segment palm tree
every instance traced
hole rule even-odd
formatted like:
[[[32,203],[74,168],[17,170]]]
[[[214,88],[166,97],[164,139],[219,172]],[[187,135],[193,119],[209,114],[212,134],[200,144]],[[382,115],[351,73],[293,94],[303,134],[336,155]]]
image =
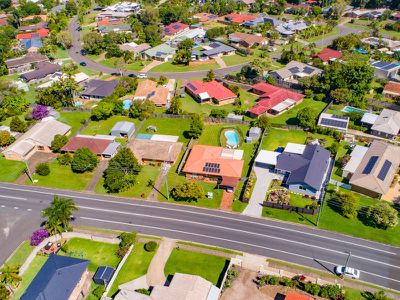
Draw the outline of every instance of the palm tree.
[[[19,284],[22,279],[19,275],[19,266],[11,266],[7,264],[4,264],[4,266],[0,271],[0,282],[5,284],[11,291],[15,288],[17,288]]]

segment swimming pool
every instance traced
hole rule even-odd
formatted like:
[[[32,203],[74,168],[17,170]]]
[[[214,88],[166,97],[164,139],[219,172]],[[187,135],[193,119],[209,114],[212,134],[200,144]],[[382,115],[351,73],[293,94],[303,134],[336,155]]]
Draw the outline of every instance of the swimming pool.
[[[151,139],[153,135],[154,134],[145,134],[139,133],[141,134],[138,134],[136,138],[138,139],[142,139],[151,140]]]
[[[79,107],[83,105],[84,104],[80,101],[76,101],[74,104],[75,107]]]
[[[227,140],[227,145],[237,147],[239,143],[239,138],[237,132],[234,130],[226,130],[224,134]]]
[[[131,105],[131,100],[129,99],[125,99],[127,100],[123,100],[123,109],[126,110],[130,109]]]
[[[349,113],[354,112],[362,115],[366,112],[364,110],[357,108],[349,106],[345,106],[342,110],[344,112]]]

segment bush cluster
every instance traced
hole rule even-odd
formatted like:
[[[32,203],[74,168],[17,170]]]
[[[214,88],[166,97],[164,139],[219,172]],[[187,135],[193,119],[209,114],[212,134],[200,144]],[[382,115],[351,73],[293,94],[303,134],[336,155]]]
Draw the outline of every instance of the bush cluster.
[[[50,168],[48,164],[46,163],[41,163],[36,166],[36,173],[41,176],[46,176],[50,174]]]
[[[124,257],[125,255],[128,251],[130,246],[133,245],[136,239],[136,233],[134,232],[131,233],[125,232],[119,236],[120,240],[119,248],[118,249],[116,253],[116,255],[120,258]]]
[[[224,284],[224,289],[228,288],[232,286],[232,282],[237,278],[239,274],[238,271],[237,271],[233,269],[229,269],[227,272],[227,276],[225,281]]]
[[[145,250],[148,252],[153,252],[155,251],[157,247],[157,243],[154,241],[151,241],[147,242],[144,246]]]

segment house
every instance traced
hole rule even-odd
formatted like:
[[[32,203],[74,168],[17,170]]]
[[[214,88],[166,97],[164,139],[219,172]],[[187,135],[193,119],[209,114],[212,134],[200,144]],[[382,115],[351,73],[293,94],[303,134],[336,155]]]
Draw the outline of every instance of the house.
[[[207,22],[216,20],[218,17],[217,15],[206,13],[198,13],[194,15],[193,14],[192,19],[196,22],[205,23]]]
[[[308,295],[297,293],[299,292],[292,291],[288,291],[284,299],[285,300],[314,300],[315,298]]]
[[[182,23],[178,22],[174,22],[163,28],[163,34],[166,36],[170,37],[174,37],[184,32],[185,31],[189,30],[189,25]]]
[[[281,35],[285,36],[289,36],[302,31],[308,28],[308,26],[306,22],[302,20],[296,21],[291,20],[286,22],[278,24],[275,28]]]
[[[241,177],[244,164],[243,155],[243,150],[230,149],[221,147],[200,145],[194,145],[190,152],[182,172],[185,174],[187,179],[194,179],[215,182],[224,187],[228,188],[228,190],[234,190],[236,187]]]
[[[128,51],[134,53],[134,57],[136,57],[143,52],[149,49],[151,49],[151,47],[149,44],[145,43],[144,43],[137,45],[136,43],[132,42],[131,43],[127,43],[119,45],[120,50],[124,51]]]
[[[94,79],[86,83],[86,86],[84,91],[80,93],[80,97],[84,99],[96,100],[100,100],[108,96],[112,95],[115,89],[118,84],[118,81],[114,80],[106,81]]]
[[[376,77],[384,79],[389,79],[400,80],[400,78],[398,75],[400,67],[400,63],[394,62],[396,63],[390,62],[377,61],[372,63],[372,67],[375,69],[374,74]]]
[[[382,16],[387,9],[386,8],[383,8],[379,9],[354,9],[347,12],[344,16],[347,17],[357,19],[367,19],[371,20],[376,19]]]
[[[383,96],[389,98],[393,98],[400,97],[400,83],[392,81],[389,81],[385,86],[382,92]]]
[[[27,33],[21,33],[16,35],[16,38],[19,40],[37,38],[44,38],[48,37],[49,33],[49,30],[45,28],[41,28],[33,32]]]
[[[46,61],[44,61],[36,64],[34,70],[20,75],[20,78],[27,82],[29,82],[33,80],[41,80],[47,77],[47,76],[61,71],[61,69],[60,65],[51,63]]]
[[[272,77],[279,82],[287,82],[291,83],[298,84],[298,79],[322,74],[323,70],[307,64],[300,62],[295,61],[291,61],[284,67],[280,69],[270,72],[271,77]]]
[[[190,29],[176,35],[171,42],[168,42],[172,45],[177,46],[180,42],[185,40],[186,39],[191,39],[195,42],[196,42],[200,43],[203,39],[205,37],[206,31],[202,28],[193,28],[195,29]]]
[[[378,117],[378,115],[372,113],[366,112],[365,112],[362,117],[360,121],[363,126],[370,127],[375,123]]]
[[[221,21],[225,23],[231,24],[235,24],[240,25],[248,21],[249,21],[253,20],[257,18],[255,15],[247,14],[242,14],[232,13],[221,17]]]
[[[24,50],[28,51],[28,53],[33,53],[38,52],[39,49],[43,47],[43,44],[41,39],[39,38],[33,38],[29,39],[24,39],[20,41],[21,49]]]
[[[319,53],[314,55],[314,56],[312,57],[321,59],[324,64],[329,64],[329,63],[341,58],[343,54],[341,53],[343,52],[339,51],[329,48],[323,48]]]
[[[277,157],[282,153],[273,151],[265,150],[260,150],[255,159],[255,166],[261,168],[274,170],[275,167],[277,163]]]
[[[123,1],[125,2],[119,2],[113,5],[108,6],[104,9],[108,11],[123,12],[138,13],[141,9],[141,5],[135,2],[129,2]]]
[[[103,35],[112,32],[131,32],[131,28],[130,24],[122,23],[118,24],[112,24],[99,26],[97,30]]]
[[[394,139],[399,133],[400,129],[400,112],[388,109],[383,109],[372,126],[371,129],[371,134],[381,137],[390,139]]]
[[[19,137],[16,141],[5,149],[3,153],[6,159],[23,161],[27,159],[32,156],[35,152],[39,151],[44,152],[51,152],[51,143],[54,139],[55,135],[69,135],[71,128],[70,126],[60,122],[51,117],[47,117],[38,122],[34,125],[26,132]]]
[[[375,198],[379,198],[388,192],[389,189],[400,163],[400,147],[388,144],[381,141],[374,140],[368,149],[350,178],[351,189],[356,192],[358,192]]]
[[[103,19],[107,18],[116,20],[117,19],[121,21],[127,21],[129,17],[132,13],[130,12],[121,12],[109,10],[107,10],[100,13],[96,16],[96,22],[102,21]]]
[[[367,44],[371,46],[373,48],[378,48],[378,49],[383,47],[387,48],[392,51],[394,51],[400,48],[400,41],[395,41],[387,38],[381,37],[369,37],[361,39],[362,42]]]
[[[58,81],[62,78],[67,78],[68,76],[60,72],[56,72],[50,76],[50,80],[36,87],[36,89],[39,89],[46,88],[53,85],[54,83]],[[89,79],[89,76],[82,72],[80,72],[71,76],[72,79],[78,84],[80,84],[84,82]]]
[[[114,156],[117,152],[121,144],[115,141],[116,136],[94,135],[96,136],[86,135],[76,135],[72,137],[62,149],[63,152],[73,153],[77,150],[81,148],[87,148],[93,153],[102,158],[110,158]]]
[[[170,93],[168,88],[162,86],[158,86],[157,82],[149,79],[145,79],[147,80],[139,81],[133,100],[143,100],[141,101],[147,100],[152,101],[155,105],[159,107],[163,107],[167,105],[170,99]]]
[[[143,56],[145,59],[149,59],[156,60],[164,62],[172,60],[174,53],[175,55],[176,49],[164,43],[164,44],[159,45],[147,50],[143,52]]]
[[[250,92],[259,95],[259,101],[251,108],[246,112],[252,117],[257,117],[264,114],[268,113],[273,114],[278,114],[283,112],[289,109],[302,101],[304,95],[293,91],[268,84],[264,82],[260,82],[252,86]]]
[[[98,285],[100,285],[107,286],[111,280],[115,271],[115,269],[107,266],[100,266],[96,271],[93,277],[93,281]]]
[[[40,22],[38,23],[25,26],[22,26],[18,27],[19,32],[31,32],[36,31],[40,29],[44,29],[48,28],[48,23],[46,22]]]
[[[312,196],[318,199],[321,195],[321,193],[324,188],[327,178],[329,178],[328,173],[331,159],[330,158],[330,152],[324,148],[318,145],[304,145],[292,143],[288,143],[283,152],[277,156],[275,171],[276,173],[284,175],[284,183],[287,187],[291,191],[305,195]]]
[[[71,257],[51,254],[29,285],[24,294],[22,295],[21,300],[31,300],[54,299],[60,300],[77,299],[81,297],[85,297],[89,292],[85,287],[87,280],[89,280],[89,276],[88,267],[90,261]]]
[[[356,145],[350,154],[350,158],[349,160],[344,167],[342,173],[342,177],[349,179],[355,172],[357,168],[360,164],[363,159],[369,148],[364,146]]]
[[[186,84],[185,88],[186,92],[192,96],[195,100],[201,103],[210,101],[216,104],[221,105],[229,104],[234,102],[237,97],[237,95],[227,88],[221,83],[214,80],[210,82],[204,82],[200,80],[191,80]]]
[[[6,60],[5,63],[8,69],[8,73],[11,74],[25,72],[31,70],[35,64],[42,62],[44,62],[49,61],[48,57],[39,53],[27,53],[27,54],[21,57]]]
[[[229,42],[237,44],[246,48],[250,48],[254,46],[263,46],[268,44],[268,39],[264,37],[257,35],[238,32],[236,32],[229,35]]]
[[[107,17],[106,17],[101,20],[97,22],[97,27],[109,25],[114,25],[123,23],[123,21],[119,19],[114,19]]]
[[[111,130],[111,135],[116,137],[119,138],[125,138],[125,137],[129,139],[132,137],[135,131],[135,124],[131,122],[125,121],[120,121],[115,124]]]
[[[232,55],[235,53],[236,49],[225,44],[220,42],[213,42],[207,46],[204,46],[205,51],[203,51],[203,55],[209,58],[226,55]]]
[[[321,113],[318,122],[318,126],[335,129],[341,131],[346,132],[350,121],[350,118],[346,116],[342,116],[334,115],[326,113]]]

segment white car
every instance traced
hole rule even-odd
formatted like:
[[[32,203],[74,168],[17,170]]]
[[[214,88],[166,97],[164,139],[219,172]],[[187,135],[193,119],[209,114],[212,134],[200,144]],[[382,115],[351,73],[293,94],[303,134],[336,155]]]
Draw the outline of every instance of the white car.
[[[337,275],[342,276],[350,277],[354,279],[359,279],[360,275],[360,271],[356,269],[348,267],[343,267],[345,266],[337,265],[339,266],[335,266],[334,271]]]
[[[147,75],[145,74],[139,74],[138,73],[137,78],[142,79],[146,79],[147,77]]]

